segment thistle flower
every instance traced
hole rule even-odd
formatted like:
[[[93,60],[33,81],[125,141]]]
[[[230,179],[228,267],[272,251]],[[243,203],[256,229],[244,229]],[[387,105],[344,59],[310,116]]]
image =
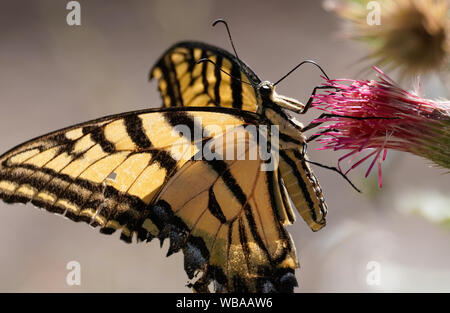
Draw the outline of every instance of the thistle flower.
[[[324,115],[312,122],[317,123],[331,122],[325,126],[321,126],[319,134],[324,137],[318,142],[323,145],[318,149],[349,150],[346,154],[339,159],[339,168],[340,162],[351,157],[350,161],[351,165],[347,172],[353,169],[365,161],[372,159],[365,176],[367,177],[376,163],[378,164],[379,183],[382,187],[381,168],[381,163],[386,157],[387,151],[391,149],[407,152],[429,159],[436,165],[450,170],[450,101],[425,99],[412,92],[405,91],[380,70],[374,67],[377,72],[378,79],[361,81],[348,79],[327,80],[323,85],[334,89],[315,96],[314,107],[324,111]]]
[[[323,5],[334,12],[350,24],[348,33],[352,38],[366,42],[370,46],[371,51],[368,57],[374,59],[377,65],[387,66],[391,69],[398,68],[404,76],[413,76],[430,72],[442,70],[449,66],[450,41],[449,5],[447,0],[386,0],[370,1],[380,7],[380,12],[373,12],[375,7],[368,4],[369,0],[326,0]],[[370,22],[378,21],[370,17],[379,13],[379,24]]]

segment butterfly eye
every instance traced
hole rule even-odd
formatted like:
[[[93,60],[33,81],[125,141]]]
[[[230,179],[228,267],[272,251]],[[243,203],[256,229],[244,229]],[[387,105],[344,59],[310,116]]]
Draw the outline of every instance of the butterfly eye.
[[[271,89],[268,85],[264,85],[260,87],[259,90],[262,95],[269,95],[271,93]]]

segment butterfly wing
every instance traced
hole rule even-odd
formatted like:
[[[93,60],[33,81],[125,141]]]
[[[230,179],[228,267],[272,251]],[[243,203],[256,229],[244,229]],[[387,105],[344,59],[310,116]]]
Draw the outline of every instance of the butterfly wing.
[[[237,144],[220,136],[213,139],[213,146],[247,146],[247,150],[230,160],[225,157],[213,160],[189,161],[171,178],[158,197],[156,204],[157,210],[165,219],[170,244],[169,253],[182,249],[184,253],[185,270],[191,280],[199,270],[203,275],[192,285],[196,291],[207,291],[211,281],[218,292],[292,292],[297,283],[294,270],[298,267],[294,244],[283,226],[290,223],[287,213],[282,201],[278,183],[277,171],[261,171],[263,162],[254,152],[258,147],[245,129],[240,128],[234,131],[248,140]],[[150,217],[149,222],[150,228],[154,228]]]
[[[198,270],[205,274],[192,286],[199,291],[206,291],[207,282],[215,281],[217,291],[292,291],[295,281],[294,270],[297,266],[294,247],[283,225],[289,223],[280,195],[277,172],[260,172],[258,165],[263,161],[209,161],[192,158],[200,152],[199,143],[207,139],[219,140],[202,127],[215,124],[225,134],[227,128],[257,123],[257,116],[249,112],[220,108],[170,108],[158,110],[149,110],[120,114],[76,125],[32,140],[12,149],[0,157],[0,198],[9,203],[29,202],[48,211],[64,215],[73,221],[84,221],[95,227],[99,226],[102,233],[109,234],[121,229],[121,239],[131,243],[134,233],[141,240],[170,238],[169,254],[182,249],[185,255],[185,269],[191,279]],[[184,125],[191,131],[188,137],[172,131],[176,125]],[[200,140],[194,135],[200,131]]]
[[[51,212],[65,215],[72,220],[88,222],[95,226],[101,226],[101,232],[110,233],[122,227],[124,236],[130,237],[139,221],[147,212],[147,207],[164,183],[196,152],[195,147],[186,152],[186,156],[174,158],[172,151],[182,140],[177,133],[172,133],[173,124],[183,123],[184,107],[159,110],[147,110],[116,115],[77,125],[39,137],[12,149],[0,157],[0,197],[6,202],[30,202]],[[230,112],[222,113],[206,109],[204,110],[190,110],[192,115],[202,119],[205,123],[240,124],[253,117],[247,114],[234,115]]]
[[[326,225],[327,206],[319,183],[317,179],[306,161],[306,156],[302,155],[298,150],[289,150],[280,151],[279,175],[283,181],[279,186],[285,199],[286,206],[290,208],[290,203],[287,199],[288,195],[297,210],[303,219],[313,231],[318,231]]]
[[[163,106],[167,107],[180,106],[217,106],[241,109],[256,112],[257,108],[257,98],[254,86],[261,81],[248,66],[236,59],[236,57],[224,50],[204,43],[189,41],[177,43],[166,51],[151,70],[150,77],[158,79],[158,87],[163,100]],[[215,62],[216,66],[209,62],[196,63],[202,58],[207,58]],[[221,71],[224,71],[246,83],[234,79]]]

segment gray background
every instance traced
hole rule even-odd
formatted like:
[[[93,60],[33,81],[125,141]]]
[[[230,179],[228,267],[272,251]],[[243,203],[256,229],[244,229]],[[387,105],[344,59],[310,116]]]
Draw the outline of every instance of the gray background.
[[[75,123],[111,114],[160,105],[155,83],[147,83],[148,70],[160,54],[175,41],[191,39],[200,40],[230,49],[224,28],[210,28],[211,20],[222,17],[229,21],[239,54],[263,80],[275,81],[301,60],[309,58],[318,61],[332,77],[353,77],[368,65],[357,61],[367,54],[365,47],[338,36],[339,19],[323,10],[319,1],[80,1],[82,9],[82,26],[66,25],[66,1],[9,1],[3,1],[0,13],[0,152],[33,137]],[[321,182],[329,207],[328,226],[314,234],[300,218],[289,229],[295,242],[302,269],[296,272],[300,285],[296,292],[391,291],[450,291],[450,230],[416,215],[406,214],[399,210],[399,201],[423,194],[426,199],[440,199],[440,207],[448,205],[449,177],[426,161],[413,156],[389,152],[387,162],[383,165],[385,186],[379,190],[375,172],[367,179],[362,178],[367,165],[349,175],[365,194],[357,194],[335,173],[321,169],[314,170]],[[158,243],[126,245],[118,239],[118,234],[105,236],[81,223],[77,224],[29,206],[0,204],[0,291],[7,292],[76,292],[85,291],[128,292],[188,292],[181,253],[165,258],[166,244],[161,252]],[[313,66],[304,66],[278,87],[279,93],[305,101],[314,86],[322,82]],[[72,260],[81,262],[81,286],[66,286],[66,263]],[[366,264],[373,260],[381,264],[381,286],[366,285]],[[314,151],[313,144],[308,150],[312,160],[334,165],[340,153]],[[315,111],[299,118],[306,123],[318,115]],[[428,89],[432,95],[440,87],[431,83]]]

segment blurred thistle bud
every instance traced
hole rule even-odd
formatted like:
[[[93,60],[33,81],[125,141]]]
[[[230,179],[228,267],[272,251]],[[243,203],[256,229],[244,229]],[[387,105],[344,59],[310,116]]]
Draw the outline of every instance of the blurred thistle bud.
[[[360,0],[325,0],[324,8],[334,12],[347,22],[348,29],[344,32],[354,39],[366,42],[370,46],[371,51],[368,57],[374,59],[378,65],[388,66],[388,70],[397,69],[405,76],[412,76],[442,70],[448,70],[449,66],[450,40],[450,15],[449,4],[447,0],[382,0],[375,1]]]
[[[313,104],[315,108],[325,111],[323,115],[312,123],[323,123],[328,122],[326,126],[321,126],[321,131],[316,135],[324,136],[318,142],[323,146],[318,149],[346,150],[350,151],[340,158],[338,162],[340,167],[340,162],[351,157],[350,161],[351,165],[347,173],[365,161],[371,159],[370,165],[366,173],[366,178],[376,163],[378,164],[379,183],[382,187],[381,168],[381,163],[386,157],[388,149],[392,149],[411,153],[428,159],[438,166],[450,169],[450,100],[433,100],[422,98],[415,93],[406,91],[400,87],[378,68],[374,67],[378,74],[378,80],[352,80],[348,79],[328,80],[322,85],[332,88],[316,96]]]

